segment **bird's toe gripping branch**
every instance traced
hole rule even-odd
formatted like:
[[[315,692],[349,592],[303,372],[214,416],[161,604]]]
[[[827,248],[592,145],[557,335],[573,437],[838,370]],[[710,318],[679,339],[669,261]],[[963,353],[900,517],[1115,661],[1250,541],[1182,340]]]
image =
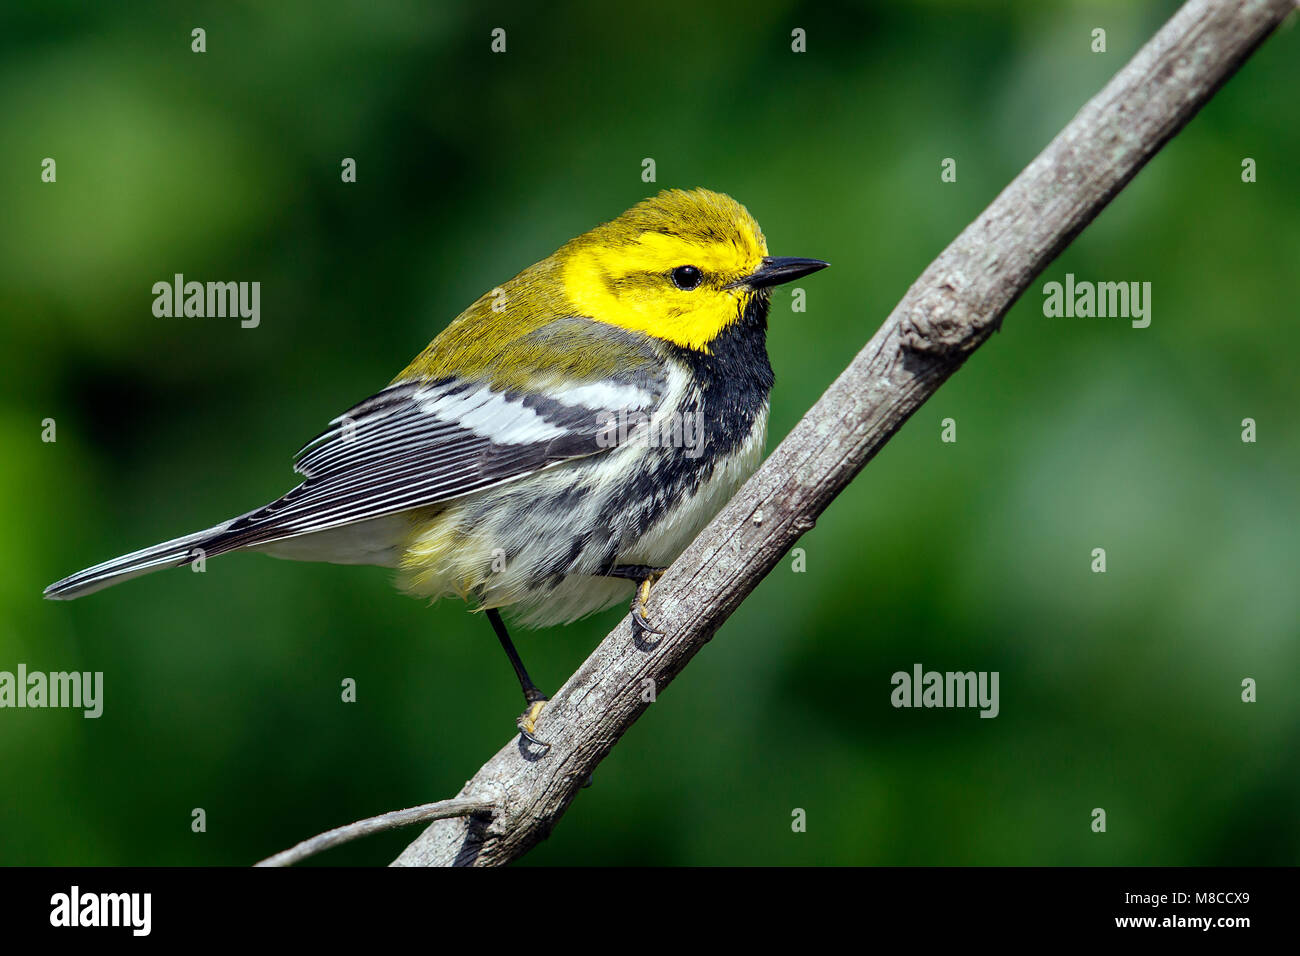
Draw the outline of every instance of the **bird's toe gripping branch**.
[[[631,615],[635,626],[642,635],[658,638],[663,636],[664,632],[654,627],[650,622],[647,609],[648,602],[653,585],[662,577],[667,569],[653,569],[639,581],[634,599],[631,606]]]
[[[549,699],[543,697],[530,702],[528,707],[518,718],[516,724],[520,732],[521,737],[531,745],[538,747],[544,755],[551,747],[551,743],[538,739],[535,735],[537,721]]]

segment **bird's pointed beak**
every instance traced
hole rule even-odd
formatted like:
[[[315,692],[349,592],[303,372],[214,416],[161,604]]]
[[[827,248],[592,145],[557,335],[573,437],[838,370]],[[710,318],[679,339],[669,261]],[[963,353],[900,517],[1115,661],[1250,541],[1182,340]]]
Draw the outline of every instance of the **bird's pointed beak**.
[[[819,259],[791,257],[765,257],[762,261],[760,268],[753,273],[728,285],[728,289],[743,286],[753,289],[760,289],[785,283],[803,277],[826,267],[830,264]]]

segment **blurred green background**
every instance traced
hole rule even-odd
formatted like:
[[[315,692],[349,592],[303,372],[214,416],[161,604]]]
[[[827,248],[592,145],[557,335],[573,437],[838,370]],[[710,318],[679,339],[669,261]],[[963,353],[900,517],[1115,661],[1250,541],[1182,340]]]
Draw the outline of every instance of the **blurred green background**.
[[[388,572],[239,555],[213,561],[206,573],[164,572],[67,605],[42,601],[41,588],[78,568],[252,509],[291,487],[290,454],[334,416],[383,385],[473,298],[660,187],[709,185],[748,204],[777,254],[826,257],[835,267],[805,281],[807,313],[791,314],[789,289],[775,295],[769,344],[777,374],[769,447],[781,438],[875,330],[917,275],[1177,8],[1176,2],[646,5],[370,3],[7,5],[0,21],[2,438],[0,550],[0,669],[104,671],[105,713],[94,721],[75,711],[0,710],[0,864],[246,864],[342,822],[451,795],[510,735],[519,692],[486,622],[452,602],[431,607],[391,591]],[[783,562],[618,746],[529,864],[1294,864],[1300,856],[1300,643],[1296,400],[1300,32],[1276,35],[1022,298],[996,336],[908,424],[805,537],[806,572]],[[924,667],[1001,672],[1001,716],[890,707],[891,673]],[[151,286],[179,272],[195,279],[261,281],[261,327],[245,331],[234,319],[156,319]],[[1042,283],[1065,276],[1153,283],[1153,323],[1043,317]],[[516,635],[539,684],[556,689],[619,617],[614,610],[571,627]],[[316,862],[385,864],[419,831],[411,829],[333,851]],[[1090,573],[1092,548],[1107,548],[1108,573]],[[1258,680],[1258,704],[1240,702],[1242,678]],[[358,182],[340,182],[341,158],[357,159]],[[492,28],[507,29],[507,53],[489,52]],[[340,703],[342,678],[357,679],[358,702]],[[42,158],[57,159],[57,184],[40,182]],[[1107,29],[1108,53],[1090,52],[1093,28]],[[191,28],[207,30],[207,53],[191,53]],[[1257,160],[1258,183],[1241,182],[1242,157]],[[1241,442],[1242,418],[1258,421],[1258,443]],[[807,53],[790,52],[792,28],[807,30]],[[957,183],[939,181],[944,157],[957,159]],[[940,442],[940,421],[955,418],[958,442]],[[207,833],[191,833],[192,808],[206,809]],[[1106,834],[1090,831],[1094,807],[1108,811]],[[57,420],[57,443],[41,442],[42,419]],[[643,158],[656,159],[657,184],[641,182]],[[793,809],[807,811],[807,833],[791,832]]]

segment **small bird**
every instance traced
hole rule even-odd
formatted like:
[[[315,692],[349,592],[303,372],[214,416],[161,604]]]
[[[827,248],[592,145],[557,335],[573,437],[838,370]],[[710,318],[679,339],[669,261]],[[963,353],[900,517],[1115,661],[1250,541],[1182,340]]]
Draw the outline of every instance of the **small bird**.
[[[725,194],[697,189],[664,191],[582,235],[471,304],[388,385],[335,419],[294,457],[302,482],[281,498],[221,524],[98,564],[48,586],[46,598],[72,599],[141,575],[242,549],[289,559],[395,567],[400,588],[418,597],[459,596],[485,612],[517,675],[527,707],[516,723],[525,740],[546,747],[534,734],[546,697],[529,678],[500,615],[502,608],[525,627],[566,623],[629,599],[639,628],[658,636],[645,612],[651,586],[758,466],[764,444],[773,375],[765,344],[770,289],[828,266],[819,259],[769,257],[762,231],[744,207]]]

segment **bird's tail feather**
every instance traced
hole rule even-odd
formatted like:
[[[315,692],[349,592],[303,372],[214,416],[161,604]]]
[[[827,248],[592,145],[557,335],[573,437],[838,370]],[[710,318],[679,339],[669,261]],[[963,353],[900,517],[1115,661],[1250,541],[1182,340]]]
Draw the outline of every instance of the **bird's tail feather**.
[[[179,567],[202,557],[206,558],[230,549],[221,545],[222,534],[232,522],[226,522],[218,526],[158,544],[102,563],[78,572],[47,587],[44,591],[45,598],[55,600],[70,600],[160,569]]]

